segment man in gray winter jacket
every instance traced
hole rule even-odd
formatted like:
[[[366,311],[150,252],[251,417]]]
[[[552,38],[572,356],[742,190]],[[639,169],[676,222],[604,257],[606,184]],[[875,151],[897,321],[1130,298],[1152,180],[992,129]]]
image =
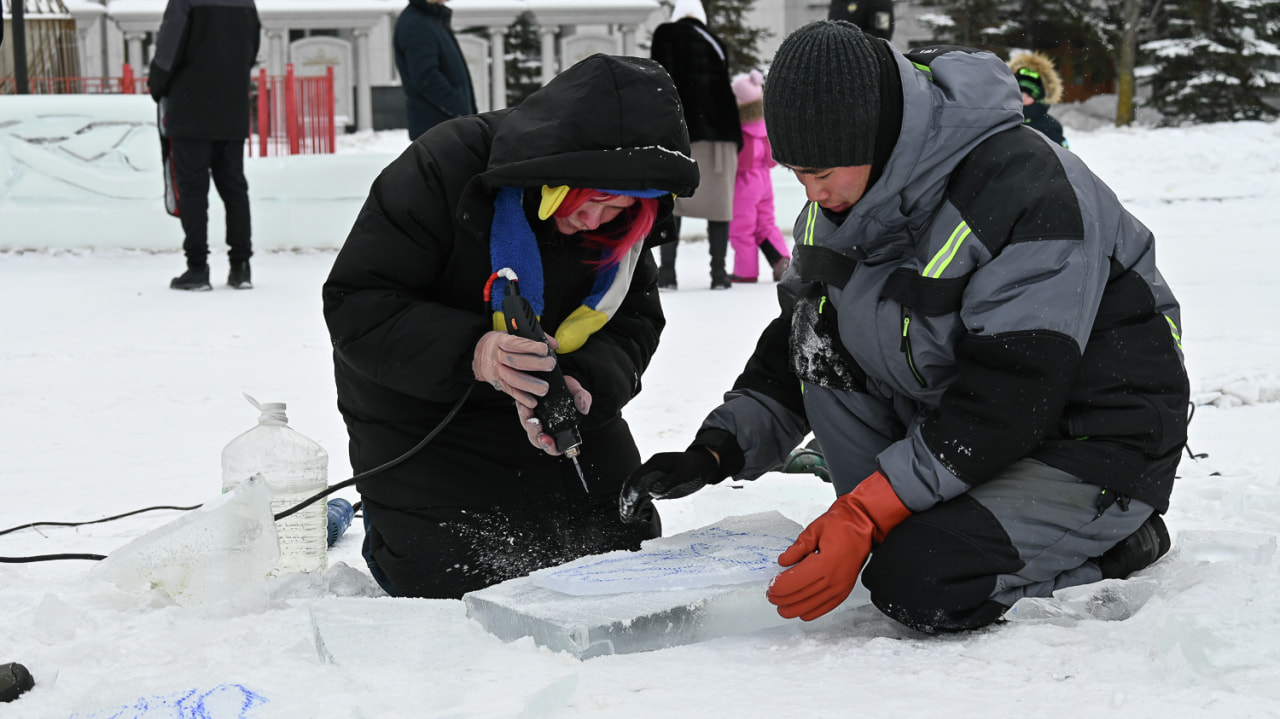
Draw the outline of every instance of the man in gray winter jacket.
[[[1023,125],[1019,89],[1004,64],[992,54],[952,47],[919,49],[905,56],[847,23],[826,21],[803,26],[782,43],[764,87],[765,112],[775,159],[793,170],[810,199],[795,227],[796,253],[779,290],[782,313],[764,332],[745,369],[685,452],[657,454],[633,473],[619,497],[624,519],[653,499],[681,497],[726,477],[753,479],[776,466],[811,430],[820,442],[838,499],[778,559],[786,569],[766,593],[782,616],[811,620],[832,610],[848,596],[860,574],[875,606],[900,623],[927,632],[973,629],[994,622],[1020,597],[1046,597],[1058,589],[1129,574],[1156,561],[1170,546],[1162,520],[1185,441],[1189,387],[1182,360],[1179,306],[1155,265],[1153,236],[1076,156]]]

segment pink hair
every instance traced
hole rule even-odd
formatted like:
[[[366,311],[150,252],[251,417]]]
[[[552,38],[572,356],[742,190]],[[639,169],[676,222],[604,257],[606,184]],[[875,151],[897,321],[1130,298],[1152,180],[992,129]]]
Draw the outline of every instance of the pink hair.
[[[599,264],[606,266],[618,264],[635,243],[643,240],[652,229],[658,210],[658,199],[637,197],[635,203],[623,209],[621,215],[608,225],[620,222],[622,226],[611,231],[604,231],[603,227],[596,230],[578,233],[583,239],[585,245],[601,248],[603,256]],[[586,188],[571,188],[554,213],[555,217],[566,218],[588,201],[613,198],[617,196]]]

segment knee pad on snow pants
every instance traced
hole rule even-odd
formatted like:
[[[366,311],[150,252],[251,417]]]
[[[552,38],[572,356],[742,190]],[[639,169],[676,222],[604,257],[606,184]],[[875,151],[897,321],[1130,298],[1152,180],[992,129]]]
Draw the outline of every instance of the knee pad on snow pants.
[[[882,544],[874,550],[862,576],[874,605],[887,616],[911,628],[929,633],[968,630],[984,626],[996,620],[1009,608],[991,600],[998,575],[1016,573],[1023,565],[1008,535],[987,509],[966,495],[906,519],[893,530]]]

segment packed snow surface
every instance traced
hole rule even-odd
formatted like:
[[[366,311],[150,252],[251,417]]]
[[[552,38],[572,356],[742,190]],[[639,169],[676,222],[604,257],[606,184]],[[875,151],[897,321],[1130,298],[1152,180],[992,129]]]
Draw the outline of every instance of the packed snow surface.
[[[1196,408],[1185,456],[1167,517],[1175,547],[1165,559],[1127,581],[1099,583],[1020,607],[1006,622],[967,634],[929,636],[905,629],[861,601],[811,623],[799,622],[653,651],[578,659],[520,639],[505,643],[466,616],[463,601],[380,598],[361,561],[359,521],[330,552],[330,570],[321,576],[287,575],[258,591],[210,603],[179,602],[158,588],[122,586],[93,573],[91,560],[0,565],[0,662],[23,662],[38,682],[32,691],[0,710],[5,719],[144,717],[620,717],[848,717],[946,716],[961,719],[1014,715],[1151,717],[1280,717],[1280,577],[1274,551],[1280,527],[1280,288],[1276,231],[1280,221],[1280,125],[1241,123],[1173,129],[1067,129],[1071,145],[1156,235],[1159,267],[1183,306],[1182,335]],[[349,477],[344,426],[336,408],[329,343],[321,313],[320,287],[335,257],[332,250],[261,252],[254,258],[254,290],[180,294],[166,287],[183,266],[177,221],[172,221],[162,253],[95,246],[93,225],[83,228],[86,250],[0,253],[0,376],[5,488],[0,530],[29,522],[93,520],[147,506],[209,503],[220,495],[220,449],[257,420],[241,394],[288,403],[291,426],[329,449],[331,484]],[[669,322],[639,397],[625,412],[644,454],[681,449],[742,368],[758,333],[776,312],[772,282],[710,292],[705,240],[680,248],[680,290],[662,294]],[[830,486],[811,476],[770,474],[754,482],[728,482],[660,506],[669,536],[735,517],[775,510],[803,526],[833,500]],[[38,527],[0,535],[0,555],[111,553],[181,515],[167,509],[84,527]],[[398,623],[369,623],[358,661],[335,661],[316,644],[316,617],[359,616],[368,605],[396,607]],[[346,139],[342,152],[397,153],[407,140],[400,131]],[[803,200],[797,182],[777,173],[779,221],[788,225]],[[7,223],[0,216],[0,233],[25,233],[37,247],[41,226]],[[215,247],[214,278],[226,271],[225,256]]]

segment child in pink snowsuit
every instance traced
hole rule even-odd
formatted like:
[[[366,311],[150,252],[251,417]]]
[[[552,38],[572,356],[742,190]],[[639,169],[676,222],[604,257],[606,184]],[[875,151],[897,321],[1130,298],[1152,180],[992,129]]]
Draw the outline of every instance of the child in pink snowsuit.
[[[743,146],[739,153],[734,195],[733,217],[730,225],[729,238],[735,254],[731,282],[756,282],[759,271],[757,251],[764,254],[772,270],[773,281],[778,281],[789,265],[790,252],[775,219],[774,196],[769,169],[775,167],[763,117],[762,74],[753,70],[750,74],[737,77],[731,85],[737,101],[742,129]]]

